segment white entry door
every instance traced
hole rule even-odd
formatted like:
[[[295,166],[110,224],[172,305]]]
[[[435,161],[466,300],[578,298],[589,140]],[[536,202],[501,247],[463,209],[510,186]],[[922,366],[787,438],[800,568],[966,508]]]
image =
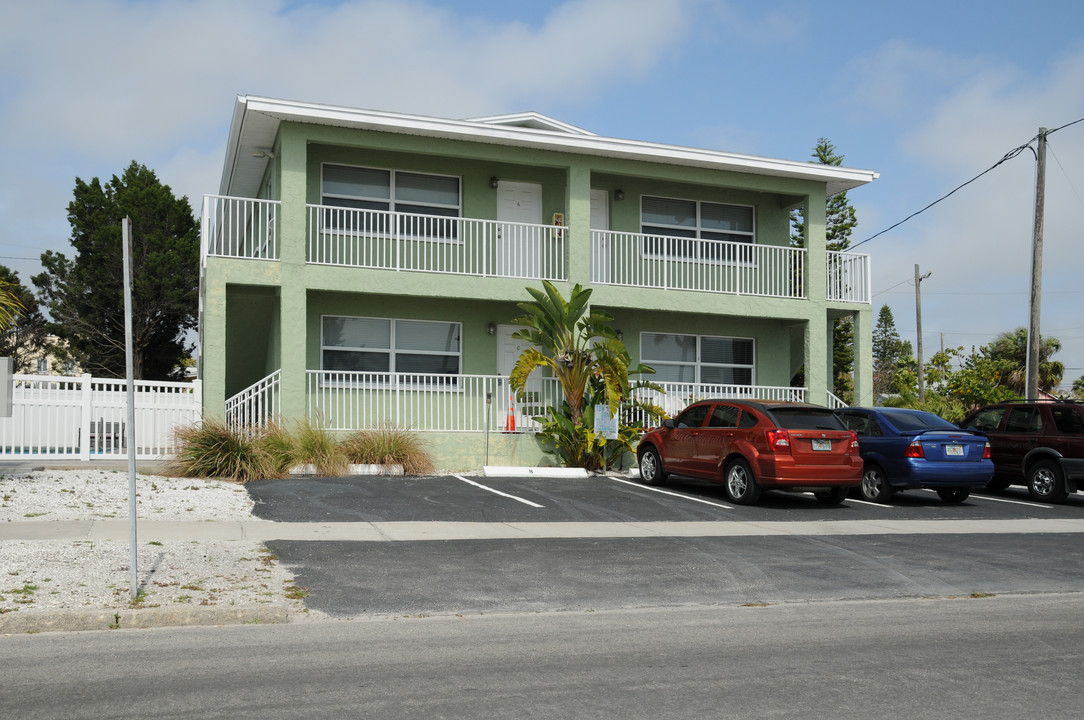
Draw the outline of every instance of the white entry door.
[[[497,190],[498,196],[497,218],[498,222],[497,239],[497,274],[504,277],[540,278],[543,267],[544,231],[542,227],[542,188],[540,184],[505,181],[499,181]]]
[[[508,378],[523,351],[532,346],[529,342],[511,336],[522,327],[513,325],[497,325],[497,372],[503,379],[497,393],[494,416],[499,422],[499,429],[521,431],[530,423],[533,416],[540,413],[540,403],[542,384],[537,370],[528,381],[524,394],[517,396],[508,384]]]
[[[608,232],[610,228],[609,221],[609,191],[602,189],[592,189],[590,195],[590,227],[592,231],[591,248],[591,277],[594,282],[608,283],[610,279],[610,256]],[[595,231],[602,231],[596,235]]]

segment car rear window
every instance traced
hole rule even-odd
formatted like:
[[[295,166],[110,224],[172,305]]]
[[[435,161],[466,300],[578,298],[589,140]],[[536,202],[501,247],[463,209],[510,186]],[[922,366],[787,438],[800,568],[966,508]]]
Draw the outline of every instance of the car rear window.
[[[1054,422],[1060,432],[1070,434],[1084,434],[1084,422],[1078,409],[1074,407],[1052,407],[1051,412]]]
[[[932,429],[957,429],[956,426],[936,415],[931,413],[912,413],[889,410],[882,410],[882,414],[888,419],[890,423],[901,431],[918,431]]]
[[[837,416],[831,411],[827,409],[791,407],[781,407],[771,409],[771,414],[782,428],[794,429],[846,430],[844,426]]]

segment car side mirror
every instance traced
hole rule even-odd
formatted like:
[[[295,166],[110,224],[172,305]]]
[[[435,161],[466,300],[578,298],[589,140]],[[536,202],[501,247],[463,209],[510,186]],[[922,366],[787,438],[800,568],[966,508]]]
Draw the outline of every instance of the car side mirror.
[[[675,426],[675,421],[671,418],[667,418],[662,421],[662,426],[672,430]]]

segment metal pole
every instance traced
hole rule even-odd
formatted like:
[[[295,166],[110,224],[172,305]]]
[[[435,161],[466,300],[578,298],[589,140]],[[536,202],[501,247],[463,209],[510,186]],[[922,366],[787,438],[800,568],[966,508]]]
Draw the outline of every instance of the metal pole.
[[[931,272],[924,275],[920,275],[919,265],[915,264],[916,311],[917,341],[918,389],[920,401],[924,400],[925,390],[923,358],[922,323],[921,303],[920,284],[922,280],[930,276]]]
[[[1038,399],[1039,354],[1041,341],[1040,320],[1044,210],[1045,200],[1045,177],[1047,134],[1047,128],[1040,128],[1038,137],[1037,170],[1031,280],[1030,308],[1028,334],[1025,399]]]
[[[138,594],[137,500],[136,475],[135,417],[134,370],[132,326],[133,314],[132,310],[131,273],[132,222],[129,216],[122,221],[123,249],[122,247],[124,286],[125,341],[127,392],[127,415],[126,430],[129,482],[130,570],[130,596],[132,601],[136,601]]]

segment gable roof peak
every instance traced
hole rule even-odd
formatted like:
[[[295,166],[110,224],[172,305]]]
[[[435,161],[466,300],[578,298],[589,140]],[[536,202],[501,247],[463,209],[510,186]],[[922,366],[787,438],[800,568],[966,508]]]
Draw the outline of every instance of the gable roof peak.
[[[468,122],[497,126],[517,127],[562,133],[571,135],[590,136],[595,136],[596,134],[586,130],[533,111],[515,113],[474,118],[469,118]]]

